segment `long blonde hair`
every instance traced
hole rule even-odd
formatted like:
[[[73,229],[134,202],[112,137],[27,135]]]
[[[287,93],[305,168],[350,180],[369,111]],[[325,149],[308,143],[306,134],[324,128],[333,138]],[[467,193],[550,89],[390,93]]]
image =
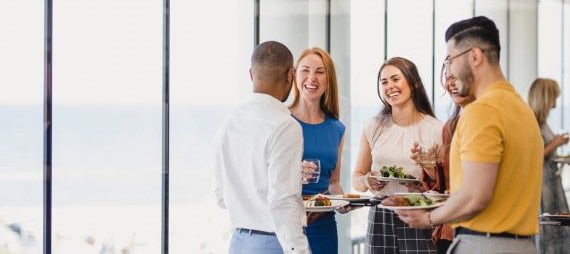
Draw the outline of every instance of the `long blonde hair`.
[[[299,57],[295,64],[295,68],[298,68],[299,62],[305,57],[312,54],[317,55],[323,62],[325,68],[328,81],[328,86],[323,95],[320,99],[320,107],[324,112],[326,114],[336,119],[339,119],[339,107],[338,90],[338,86],[335,67],[331,57],[326,51],[320,48],[315,47],[311,48],[305,49]],[[293,94],[294,98],[293,102],[290,107],[291,109],[299,103],[299,92],[295,79],[293,87]]]
[[[557,98],[560,94],[560,89],[558,83],[554,80],[546,78],[538,78],[534,80],[530,88],[528,96],[528,102],[532,110],[535,115],[540,126],[546,123],[546,120],[549,114],[551,109],[555,106]]]

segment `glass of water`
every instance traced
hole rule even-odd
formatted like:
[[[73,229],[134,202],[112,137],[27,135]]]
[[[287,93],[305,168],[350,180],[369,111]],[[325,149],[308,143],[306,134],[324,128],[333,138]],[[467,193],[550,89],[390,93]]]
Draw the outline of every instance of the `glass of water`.
[[[302,180],[303,184],[316,183],[319,181],[320,175],[320,160],[318,159],[304,159],[302,162]]]

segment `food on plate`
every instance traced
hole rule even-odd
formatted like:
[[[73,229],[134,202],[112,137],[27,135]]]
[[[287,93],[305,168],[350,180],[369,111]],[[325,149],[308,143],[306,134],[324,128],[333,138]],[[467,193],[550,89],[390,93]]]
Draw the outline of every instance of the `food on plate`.
[[[408,175],[403,171],[403,167],[389,166],[383,166],[381,170],[380,171],[382,177],[400,178],[409,179],[416,179],[412,176]]]
[[[362,196],[358,194],[346,193],[344,195],[343,193],[343,198],[359,198]]]
[[[401,196],[389,196],[382,201],[382,205],[389,206],[411,206],[411,204],[409,200],[405,197]]]
[[[306,207],[314,207],[331,206],[332,204],[331,200],[325,196],[320,194],[319,194],[312,196],[308,201],[304,201],[308,203],[306,203]]]
[[[431,195],[427,194],[429,198],[430,199],[434,202],[443,202],[447,200],[448,198],[448,196],[439,196]]]
[[[429,198],[425,197],[426,196],[415,195],[411,195],[409,196],[390,196],[386,198],[382,201],[382,205],[387,206],[429,206],[434,204],[435,202]]]
[[[413,206],[428,206],[434,204],[434,201],[431,199],[425,196],[421,195],[414,195],[410,196],[406,196],[406,197],[410,202],[412,205]]]

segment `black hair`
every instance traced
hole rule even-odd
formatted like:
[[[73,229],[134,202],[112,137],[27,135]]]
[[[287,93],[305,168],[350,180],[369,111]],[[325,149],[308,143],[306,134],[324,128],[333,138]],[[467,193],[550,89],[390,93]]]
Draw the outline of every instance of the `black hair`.
[[[267,41],[256,46],[251,58],[251,67],[257,70],[257,74],[262,78],[274,82],[284,80],[286,80],[288,71],[293,67],[293,57],[291,51],[282,43],[275,41]]]
[[[456,45],[463,44],[468,44],[478,46],[484,51],[490,63],[498,63],[500,59],[500,47],[499,32],[494,22],[486,17],[484,16],[479,16],[459,21],[454,23],[446,30],[445,37],[446,42],[453,39]]]

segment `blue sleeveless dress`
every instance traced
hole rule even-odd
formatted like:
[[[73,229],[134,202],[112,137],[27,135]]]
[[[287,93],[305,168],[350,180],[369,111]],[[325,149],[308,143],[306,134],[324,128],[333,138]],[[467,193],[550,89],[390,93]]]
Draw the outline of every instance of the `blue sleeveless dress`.
[[[322,123],[314,124],[305,123],[300,120],[295,118],[302,126],[304,142],[304,146],[303,159],[320,159],[321,171],[319,181],[316,183],[304,184],[302,191],[303,195],[312,195],[327,192],[332,172],[336,167],[338,159],[338,149],[345,131],[345,126],[338,120],[327,115],[325,119]],[[306,231],[309,243],[313,254],[325,254],[338,253],[338,239],[335,212],[328,212],[311,224],[309,224]]]

